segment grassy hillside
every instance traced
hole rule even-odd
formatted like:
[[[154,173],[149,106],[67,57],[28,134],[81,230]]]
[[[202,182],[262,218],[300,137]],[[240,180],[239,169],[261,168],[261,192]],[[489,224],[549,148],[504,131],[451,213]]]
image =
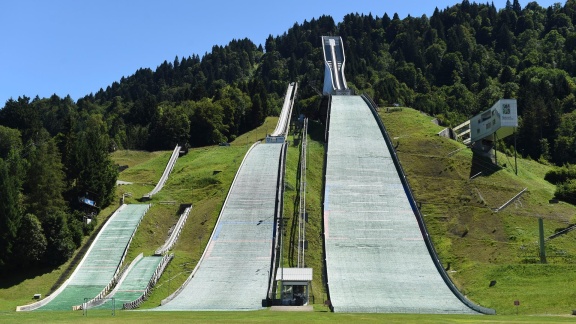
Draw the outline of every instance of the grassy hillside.
[[[500,315],[516,315],[515,300],[520,300],[519,315],[570,314],[576,307],[573,286],[575,277],[576,241],[574,232],[547,242],[546,249],[549,264],[539,264],[537,217],[544,218],[546,237],[575,221],[576,207],[563,203],[550,205],[548,201],[553,195],[554,187],[542,179],[549,167],[532,161],[518,159],[518,175],[515,174],[513,158],[499,154],[499,169],[474,155],[460,144],[435,134],[443,128],[431,123],[432,118],[407,108],[390,113],[381,112],[381,116],[392,138],[417,200],[420,204],[430,233],[443,263],[458,286],[472,300],[484,306],[495,308],[499,316],[489,318],[489,322],[563,322],[570,319],[558,317],[508,317]],[[138,229],[129,252],[127,262],[141,252],[148,255],[161,245],[179,215],[180,204],[192,203],[194,207],[174,251],[176,256],[143,308],[154,307],[183,283],[197,263],[211,234],[225,197],[239,165],[251,143],[262,138],[274,128],[276,118],[269,118],[264,126],[240,137],[228,147],[210,147],[194,149],[179,159],[164,189],[152,199],[153,206]],[[316,312],[307,314],[276,313],[268,311],[233,313],[184,313],[176,315],[124,312],[112,319],[107,312],[93,311],[91,316],[99,321],[123,320],[154,321],[165,317],[217,321],[261,322],[275,320],[338,321],[415,322],[425,319],[431,322],[465,322],[484,321],[487,317],[400,315],[331,314],[321,305],[326,297],[323,282],[321,227],[321,189],[323,170],[324,149],[322,124],[311,123],[309,131],[307,185],[307,209],[309,216],[307,227],[308,249],[306,253],[306,266],[314,268],[313,294]],[[0,285],[0,314],[10,321],[30,321],[47,320],[72,321],[82,314],[67,312],[14,314],[15,306],[30,302],[33,293],[46,294],[71,264],[65,264],[58,269],[45,273],[29,274]],[[134,184],[118,187],[117,195],[132,193],[125,202],[137,204],[140,197],[151,190],[161,174],[171,152],[134,152],[120,151],[113,154],[115,162],[129,166],[118,178]],[[297,221],[299,144],[298,136],[291,136],[287,158],[285,208],[287,223],[284,245],[284,266],[293,266],[296,262]],[[526,187],[526,192],[519,200],[499,212],[492,211]],[[103,219],[113,211],[115,205],[102,212],[99,217]],[[470,180],[478,171],[483,174]],[[493,287],[489,287],[490,281],[497,281]]]
[[[566,314],[576,307],[573,285],[576,275],[573,270],[576,262],[576,233],[572,232],[546,243],[547,264],[539,264],[538,233],[538,218],[543,217],[546,237],[576,221],[576,207],[565,203],[549,204],[549,199],[553,197],[555,187],[542,179],[550,167],[531,161],[518,159],[518,175],[514,174],[514,158],[498,152],[499,167],[493,167],[490,162],[475,156],[461,144],[436,135],[443,128],[431,122],[432,118],[411,109],[405,109],[391,113],[381,112],[381,116],[389,132],[416,198],[419,202],[434,243],[443,263],[456,283],[469,298],[482,305],[496,309],[498,314],[515,314],[514,300],[520,300],[520,313],[531,314]],[[493,208],[499,207],[525,188],[528,190],[518,200],[499,212],[493,212]],[[497,284],[489,288],[489,283],[494,280]],[[480,177],[469,179],[480,172]]]

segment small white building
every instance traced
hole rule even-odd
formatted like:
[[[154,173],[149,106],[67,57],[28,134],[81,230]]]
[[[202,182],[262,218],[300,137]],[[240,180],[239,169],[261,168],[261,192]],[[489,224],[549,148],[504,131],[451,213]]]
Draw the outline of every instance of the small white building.
[[[280,281],[282,305],[289,306],[299,306],[308,305],[310,285],[313,277],[313,268],[279,268],[276,273],[276,281]]]

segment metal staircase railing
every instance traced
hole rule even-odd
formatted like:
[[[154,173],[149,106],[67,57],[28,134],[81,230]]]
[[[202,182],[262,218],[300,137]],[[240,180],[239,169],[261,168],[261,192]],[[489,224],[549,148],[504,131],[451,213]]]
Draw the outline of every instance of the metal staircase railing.
[[[301,149],[300,168],[300,187],[299,193],[300,197],[299,208],[299,228],[298,251],[298,267],[300,268],[305,267],[305,256],[306,228],[306,169],[307,159],[306,161],[307,151],[307,137],[308,119],[305,117],[302,133]]]

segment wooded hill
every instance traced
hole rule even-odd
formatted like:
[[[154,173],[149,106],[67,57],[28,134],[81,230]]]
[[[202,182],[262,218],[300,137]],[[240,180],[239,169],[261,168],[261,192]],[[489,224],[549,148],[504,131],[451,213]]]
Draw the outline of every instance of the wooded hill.
[[[226,142],[261,124],[266,116],[278,113],[287,83],[295,80],[301,83],[297,109],[312,118],[317,119],[324,72],[321,43],[321,35],[338,35],[342,37],[347,60],[345,72],[350,88],[370,94],[379,105],[399,104],[412,107],[436,116],[445,123],[453,126],[488,108],[499,98],[517,98],[520,118],[518,150],[522,155],[559,165],[576,162],[576,29],[576,0],[544,8],[533,1],[522,7],[518,0],[508,1],[505,8],[498,10],[494,5],[465,1],[451,7],[436,9],[431,17],[400,17],[396,14],[347,15],[337,24],[332,17],[324,16],[295,25],[282,35],[267,37],[263,47],[248,39],[232,40],[227,46],[215,46],[210,53],[165,61],[154,70],[145,68],[75,102],[69,97],[31,98],[24,96],[8,100],[0,111],[0,247],[0,269],[7,270],[7,265],[22,266],[64,262],[90,230],[80,222],[86,214],[77,198],[88,194],[100,208],[111,203],[117,172],[107,153],[117,149],[171,150],[176,143],[196,147]],[[576,180],[569,176],[560,185],[566,186],[569,198],[571,188],[576,192]]]

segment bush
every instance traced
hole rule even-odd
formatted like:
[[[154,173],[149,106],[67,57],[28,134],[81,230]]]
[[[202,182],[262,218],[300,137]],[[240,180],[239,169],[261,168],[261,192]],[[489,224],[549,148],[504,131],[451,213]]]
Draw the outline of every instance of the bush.
[[[66,215],[62,212],[57,212],[48,216],[46,220],[43,224],[43,228],[47,242],[46,252],[44,258],[45,263],[49,265],[60,265],[67,261],[72,255],[76,247],[69,229],[66,222]]]
[[[545,176],[545,180],[553,184],[558,184],[566,182],[572,179],[576,179],[576,166],[568,164],[561,167],[557,167],[547,172]]]
[[[572,179],[565,182],[558,184],[556,189],[555,196],[557,198],[560,200],[576,205],[576,179]]]
[[[71,237],[76,247],[77,248],[81,246],[83,237],[84,236],[83,227],[83,222],[73,217],[70,217],[68,221],[68,229],[71,234]]]

